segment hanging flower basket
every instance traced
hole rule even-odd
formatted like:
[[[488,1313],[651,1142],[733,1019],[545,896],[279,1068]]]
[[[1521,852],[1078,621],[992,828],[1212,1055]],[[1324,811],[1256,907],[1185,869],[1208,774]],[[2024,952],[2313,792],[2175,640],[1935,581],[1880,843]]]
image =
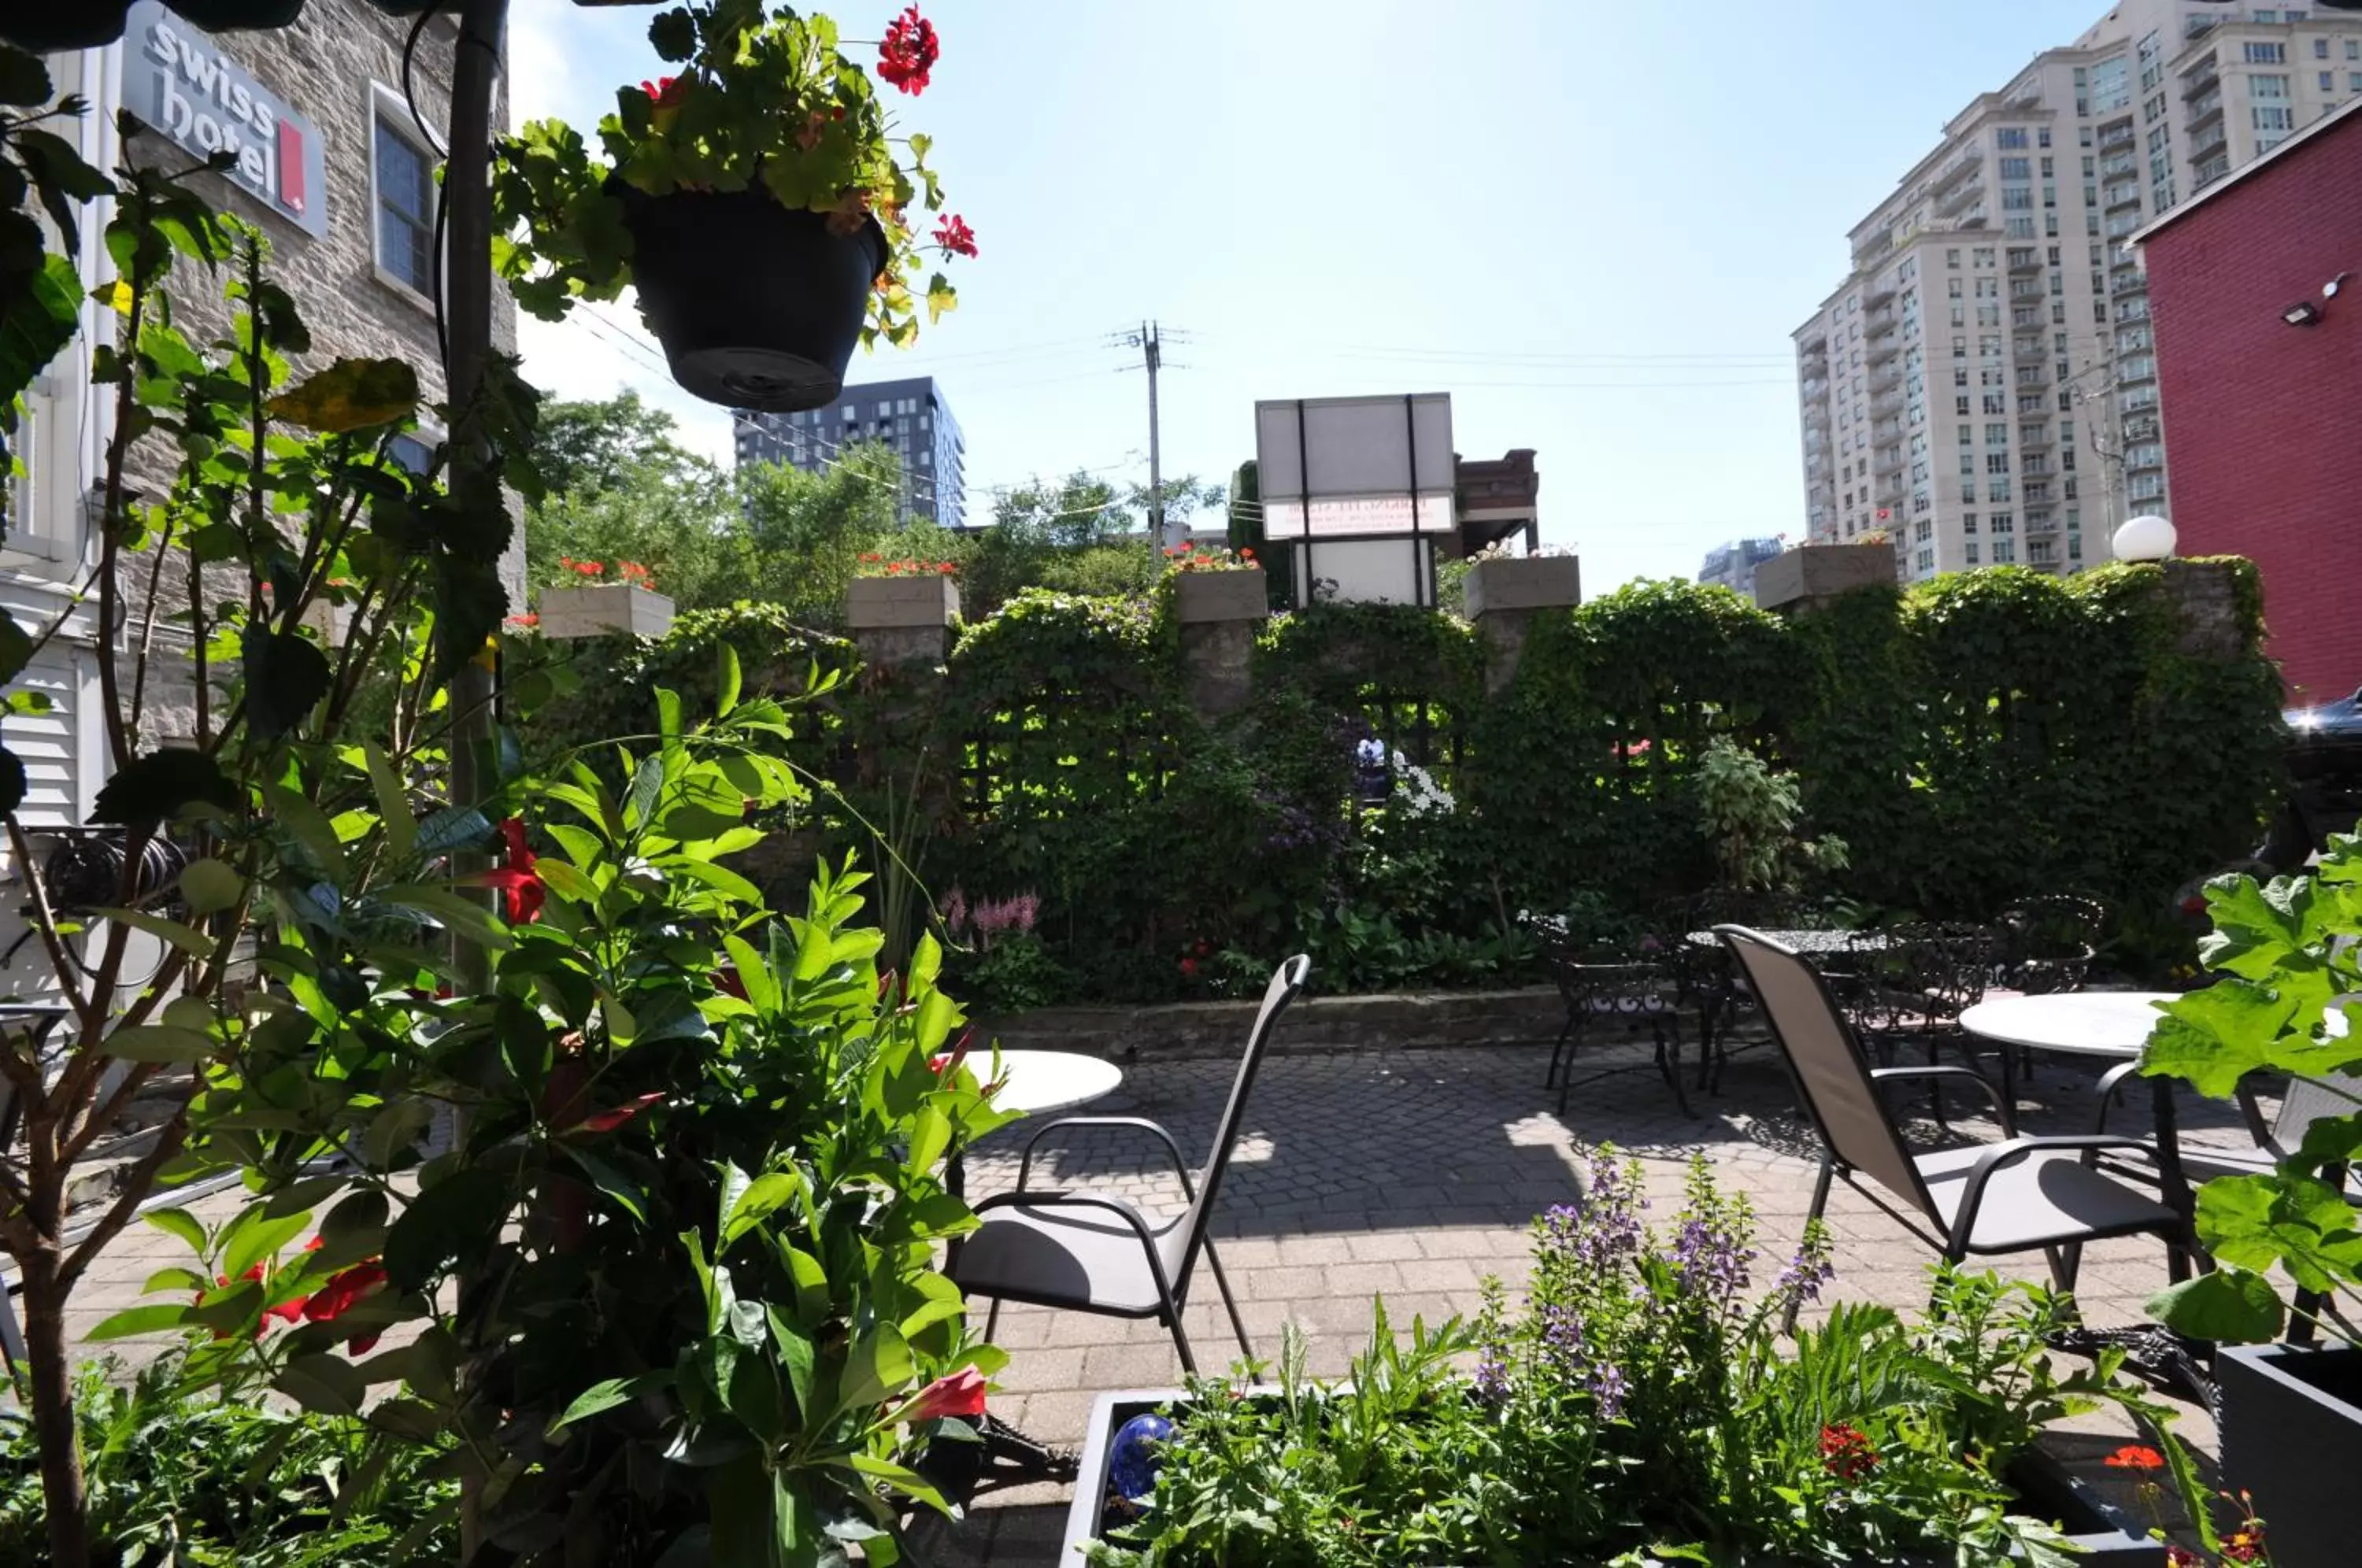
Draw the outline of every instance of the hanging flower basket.
[[[956,295],[942,273],[924,271],[925,256],[976,256],[976,234],[959,215],[944,212],[941,181],[926,162],[933,142],[891,118],[868,73],[844,55],[831,18],[706,0],[661,12],[649,27],[650,41],[677,72],[621,89],[593,143],[563,121],[535,121],[498,145],[493,181],[498,265],[523,308],[547,320],[562,319],[576,299],[610,300],[631,285],[679,384],[696,395],[729,406],[783,412],[819,408],[837,397],[854,343],[907,346],[918,337],[917,299],[922,292],[932,319],[955,307]],[[941,41],[913,4],[883,28],[876,76],[907,96],[924,92]]]
[[[783,206],[760,186],[730,193],[679,191],[655,197],[613,179],[608,191],[621,200],[633,243],[632,269],[643,315],[664,349],[676,381],[706,401],[756,410],[795,411],[824,406],[840,393],[850,356],[859,337],[874,281],[890,260],[886,235],[870,218],[848,235],[838,235],[822,214]]]

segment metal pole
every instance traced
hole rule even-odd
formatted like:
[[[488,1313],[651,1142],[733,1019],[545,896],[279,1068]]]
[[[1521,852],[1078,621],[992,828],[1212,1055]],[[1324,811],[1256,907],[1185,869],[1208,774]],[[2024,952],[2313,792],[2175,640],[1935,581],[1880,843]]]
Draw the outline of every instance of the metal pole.
[[[1168,535],[1162,491],[1157,385],[1161,357],[1156,324],[1143,322],[1141,336],[1147,375],[1150,425],[1150,459],[1151,476],[1148,517],[1149,532],[1161,547],[1171,548],[1180,542]]]
[[[455,52],[448,157],[444,175],[448,215],[446,304],[447,392],[455,432],[469,432],[450,453],[454,494],[498,493],[491,456],[471,413],[491,353],[491,221],[489,177],[492,137],[491,105],[508,0],[465,0]],[[451,679],[448,693],[453,723],[450,746],[452,798],[457,806],[477,805],[484,797],[492,734],[494,672],[472,658]],[[466,989],[480,990],[487,976],[483,949],[454,933],[454,955]],[[469,856],[459,869],[480,869],[480,856]]]

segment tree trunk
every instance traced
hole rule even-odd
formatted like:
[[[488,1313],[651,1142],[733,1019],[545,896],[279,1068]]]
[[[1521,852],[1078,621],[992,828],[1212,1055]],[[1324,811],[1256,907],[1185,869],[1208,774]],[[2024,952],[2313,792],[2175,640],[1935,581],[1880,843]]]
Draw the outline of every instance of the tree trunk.
[[[84,1480],[72,1395],[72,1370],[64,1320],[64,1292],[60,1280],[61,1260],[53,1242],[45,1237],[41,1248],[17,1261],[22,1273],[25,1327],[33,1423],[38,1442],[51,1568],[88,1568],[89,1547]]]

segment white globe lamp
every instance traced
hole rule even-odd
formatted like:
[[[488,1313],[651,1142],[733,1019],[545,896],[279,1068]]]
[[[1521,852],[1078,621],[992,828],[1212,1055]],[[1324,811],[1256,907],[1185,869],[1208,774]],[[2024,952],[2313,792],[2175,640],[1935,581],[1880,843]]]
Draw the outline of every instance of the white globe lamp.
[[[2143,515],[2131,518],[2118,528],[2113,536],[2113,551],[2117,558],[2126,560],[2163,560],[2172,556],[2177,541],[2177,531],[2166,518],[2155,515]]]

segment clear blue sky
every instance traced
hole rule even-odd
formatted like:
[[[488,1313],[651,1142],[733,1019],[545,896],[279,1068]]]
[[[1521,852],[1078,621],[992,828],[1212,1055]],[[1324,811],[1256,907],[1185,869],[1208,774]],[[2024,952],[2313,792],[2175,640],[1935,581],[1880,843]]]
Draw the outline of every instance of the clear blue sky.
[[[1848,0],[1399,4],[1390,0],[932,0],[944,54],[923,97],[889,96],[906,128],[933,134],[951,206],[974,225],[982,256],[955,267],[962,305],[909,351],[855,355],[851,380],[934,374],[966,431],[971,488],[1091,468],[1120,480],[1146,478],[1145,384],[1106,337],[1152,316],[1175,334],[1163,386],[1164,472],[1223,480],[1251,451],[1256,398],[1440,390],[1452,393],[1457,449],[1470,457],[1537,449],[1545,542],[1576,548],[1592,594],[1639,576],[1694,575],[1705,550],[1735,536],[1804,531],[1789,333],[1841,279],[1848,230],[1935,141],[1944,118],[2103,16],[2105,0]],[[518,0],[511,60],[518,111],[593,125],[619,83],[656,74],[645,10],[584,10],[563,0]],[[596,322],[526,330],[527,372],[562,395],[594,396],[631,384],[681,415],[702,449],[727,452],[727,416],[682,396],[618,332],[642,333],[627,304]],[[883,0],[828,6],[848,38],[877,38],[891,9]]]

